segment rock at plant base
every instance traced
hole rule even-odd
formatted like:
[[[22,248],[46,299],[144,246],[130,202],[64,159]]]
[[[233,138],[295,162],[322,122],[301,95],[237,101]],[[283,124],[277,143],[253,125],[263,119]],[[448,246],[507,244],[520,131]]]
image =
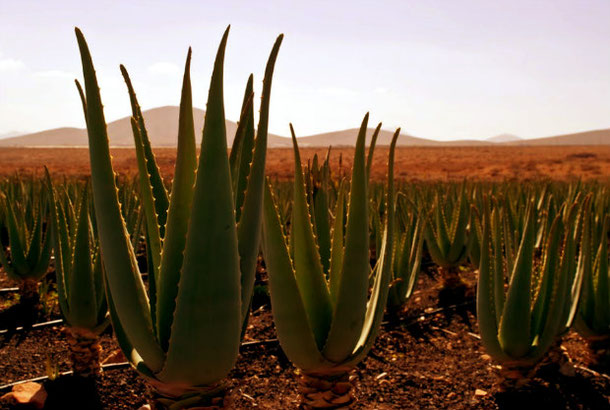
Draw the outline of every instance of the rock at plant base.
[[[11,392],[6,394],[0,398],[1,402],[7,402],[19,405],[28,405],[37,409],[43,409],[47,397],[47,393],[42,385],[34,382],[28,382],[20,384],[14,386]]]
[[[109,355],[102,361],[102,365],[109,364],[121,363],[129,361],[127,359],[120,349],[118,349],[114,351]]]

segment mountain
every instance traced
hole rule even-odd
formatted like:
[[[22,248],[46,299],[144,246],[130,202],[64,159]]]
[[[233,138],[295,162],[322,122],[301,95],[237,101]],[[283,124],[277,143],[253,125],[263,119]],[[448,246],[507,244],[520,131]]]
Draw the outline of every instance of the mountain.
[[[610,145],[610,129],[606,129],[535,139],[524,139],[508,134],[499,135],[485,140],[434,141],[403,134],[398,138],[398,146],[480,146],[505,145]],[[87,130],[79,128],[58,128],[29,134],[0,139],[0,147],[88,147]],[[152,145],[156,147],[176,147],[179,108],[175,106],[165,106],[143,111],[148,134]],[[358,135],[358,128],[343,130],[301,137],[298,139],[300,147],[354,146]],[[129,117],[125,117],[108,124],[108,131],[111,147],[133,147],[133,139]],[[269,134],[268,143],[269,148],[291,147],[292,143],[290,138]],[[195,108],[193,111],[197,136],[199,142],[205,114],[203,110]],[[226,124],[228,145],[231,145],[237,126],[235,122],[227,120]],[[391,131],[381,130],[377,144],[382,145],[389,145],[393,134]],[[374,129],[367,129],[368,141]]]
[[[87,130],[78,128],[59,128],[0,140],[0,147],[37,147],[88,146]],[[152,145],[158,147],[175,147],[177,143],[177,138],[179,107],[173,106],[165,106],[144,111],[143,115],[150,140]],[[125,117],[107,124],[107,128],[111,147],[134,147],[130,117]],[[205,111],[194,107],[193,112],[195,123],[196,135],[200,137],[203,126]],[[237,123],[226,120],[227,142],[231,144],[237,128]],[[271,146],[274,140],[279,139],[281,144],[290,139],[269,134],[269,145]]]
[[[486,139],[485,141],[497,143],[504,143],[522,141],[523,139],[517,136],[510,134],[499,134],[501,135],[494,136]]]
[[[524,140],[508,143],[511,145],[548,145],[553,146],[564,145],[610,145],[610,129],[604,129],[600,130],[596,130],[562,135],[542,138]]]
[[[318,134],[298,138],[298,142],[300,147],[340,146],[355,146],[356,140],[359,132],[358,128],[344,130]],[[484,142],[471,140],[451,141],[436,141],[416,137],[405,134],[401,134],[397,141],[397,146],[451,146],[455,145],[464,146],[489,145]],[[381,146],[386,145],[390,145],[394,132],[381,129],[376,143]],[[367,144],[370,142],[374,129],[369,127],[367,130]]]
[[[25,134],[24,132],[14,131],[10,131],[5,133],[0,134],[0,139],[13,137]]]

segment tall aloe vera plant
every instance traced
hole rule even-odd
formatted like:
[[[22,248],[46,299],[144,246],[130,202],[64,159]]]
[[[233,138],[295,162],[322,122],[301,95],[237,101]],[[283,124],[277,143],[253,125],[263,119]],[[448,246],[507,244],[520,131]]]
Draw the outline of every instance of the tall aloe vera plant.
[[[100,360],[101,347],[99,343],[99,335],[108,325],[108,310],[104,290],[101,257],[98,246],[95,242],[89,211],[88,186],[84,187],[75,208],[69,196],[56,193],[47,171],[46,180],[50,199],[51,217],[59,307],[66,322],[65,331],[74,375],[88,377],[94,376],[101,371]]]
[[[235,215],[235,194],[227,148],[223,96],[223,61],[229,29],[223,35],[215,61],[210,87],[198,167],[197,162],[189,68],[190,52],[186,64],[180,108],[177,160],[164,230],[160,227],[159,199],[163,188],[150,172],[140,175],[144,190],[141,194],[147,225],[149,250],[153,264],[149,272],[149,294],[144,286],[121,213],[111,161],[105,121],[98,87],[89,49],[81,32],[77,28],[76,33],[81,54],[86,93],[86,113],[92,173],[92,188],[100,243],[106,274],[106,291],[112,323],[121,348],[132,364],[153,388],[156,406],[177,409],[208,405],[221,405],[224,388],[222,381],[233,365],[238,353],[242,324],[247,313],[259,244],[271,79],[282,36],[277,39],[266,67],[258,129],[251,162],[247,179],[239,223]],[[136,142],[143,132],[140,117],[131,118]],[[144,151],[140,159],[152,160],[142,138],[135,149]],[[249,155],[241,155],[243,160],[249,159]]]
[[[382,318],[392,273],[392,260],[394,225],[393,159],[398,130],[394,136],[390,152],[387,197],[387,214],[383,244],[375,270],[376,276],[369,298],[369,244],[367,178],[364,149],[368,113],[361,126],[357,141],[352,175],[346,226],[344,228],[343,207],[344,195],[340,194],[336,206],[331,248],[329,278],[326,278],[307,203],[300,157],[296,138],[291,126],[295,159],[294,195],[290,249],[282,230],[280,220],[270,186],[265,192],[265,205],[263,229],[263,252],[268,272],[273,314],[279,340],[286,355],[302,372],[301,385],[302,407],[307,409],[348,407],[353,401],[347,373],[365,357],[373,344]]]
[[[536,365],[569,327],[575,315],[582,274],[576,265],[576,238],[572,228],[577,222],[577,203],[566,209],[565,216],[557,215],[551,223],[542,253],[542,263],[537,265],[534,255],[536,240],[535,205],[531,203],[527,206],[524,230],[514,261],[510,260],[503,245],[503,223],[497,206],[492,212],[487,204],[484,209],[482,242],[477,295],[477,314],[482,343],[492,359],[499,363],[500,388],[509,389],[520,388],[529,382],[536,369]],[[507,272],[509,276],[508,291],[504,292]],[[505,272],[505,267],[512,267],[512,271]]]

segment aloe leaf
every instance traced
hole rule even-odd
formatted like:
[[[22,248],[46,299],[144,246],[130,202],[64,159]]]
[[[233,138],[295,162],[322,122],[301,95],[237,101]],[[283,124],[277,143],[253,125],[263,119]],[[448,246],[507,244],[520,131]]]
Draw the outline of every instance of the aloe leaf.
[[[223,63],[229,28],[227,28],[221,41],[216,58],[210,86],[199,161],[182,269],[166,362],[159,378],[192,385],[207,385],[224,378],[234,364],[238,354],[241,326],[241,300],[239,260],[233,198],[227,149],[223,92]]]
[[[190,73],[191,49],[189,49],[186,60],[183,81],[179,118],[178,141],[177,156],[172,186],[171,199],[168,212],[166,230],[161,258],[161,266],[159,272],[159,279],[156,283],[157,287],[157,333],[161,347],[166,351],[168,347],[176,303],[176,299],[186,241],[193,198],[193,187],[195,183],[197,160]]]
[[[466,200],[463,193],[461,193],[459,198],[457,206],[452,219],[452,228],[450,234],[452,242],[448,252],[447,259],[453,263],[459,263],[460,257],[463,253],[467,242],[467,227],[470,216],[468,212],[468,208],[466,204]]]
[[[70,325],[85,328],[91,328],[95,327],[97,319],[97,309],[96,292],[94,286],[93,269],[90,250],[91,248],[89,224],[89,215],[87,207],[87,196],[85,188],[80,205],[74,252],[74,257],[72,263],[72,271],[70,287],[70,292],[68,296],[69,306],[72,307],[70,314]]]
[[[386,197],[386,215],[384,236],[382,243],[380,254],[376,267],[376,274],[370,297],[367,304],[364,323],[362,324],[360,336],[356,345],[347,361],[347,365],[354,365],[360,362],[368,353],[373,345],[382,320],[385,307],[387,303],[390,283],[392,279],[392,271],[393,263],[392,256],[394,245],[394,220],[395,216],[394,171],[394,162],[396,142],[400,133],[400,128],[398,128],[393,136],[390,148],[388,164],[388,185]]]
[[[139,354],[138,352],[131,343],[127,333],[124,329],[113,301],[107,278],[104,282],[105,292],[107,296],[109,316],[111,321],[114,335],[123,354],[134,368],[141,366],[144,360]]]
[[[43,234],[42,229],[43,219],[41,210],[40,209],[36,215],[34,223],[34,227],[32,231],[28,242],[24,250],[26,251],[26,263],[30,271],[35,267],[40,258],[42,249],[42,238]]]
[[[163,183],[158,166],[155,159],[147,132],[143,116],[134,90],[126,68],[121,64],[120,69],[127,86],[132,110],[132,116],[136,121],[140,134],[143,151],[138,155],[138,145],[136,141],[136,151],[138,158],[141,156],[147,170],[146,175],[152,189],[156,214],[157,221],[159,228],[160,238],[164,238],[166,221],[169,202],[167,191]],[[141,175],[144,172],[139,171]]]
[[[85,94],[82,87],[80,83],[76,78],[75,80],[75,84],[77,88],[81,102],[84,114],[85,120],[87,116],[87,106]]]
[[[530,331],[531,323],[530,307],[531,303],[531,277],[533,266],[533,256],[535,236],[535,230],[533,218],[533,206],[529,205],[522,239],[510,283],[499,328],[499,341],[504,351],[513,358],[519,358],[526,355],[531,346],[532,338]]]
[[[608,257],[608,242],[607,238],[608,232],[608,228],[610,221],[609,217],[605,217],[603,222],[603,226],[599,248],[597,254],[597,261],[595,265],[596,279],[596,291],[593,296],[595,303],[595,309],[593,321],[594,327],[599,329],[606,327],[610,324],[610,287],[608,275],[609,274]]]
[[[62,237],[61,231],[59,229],[59,222],[57,210],[55,194],[48,169],[45,166],[45,180],[50,199],[50,235],[52,235],[53,239],[55,258],[55,265],[57,288],[58,300],[62,314],[66,317],[69,315],[69,307],[65,290],[64,264],[63,261],[62,242],[68,240],[67,235]]]
[[[445,264],[444,260],[444,256],[441,250],[438,245],[438,241],[436,239],[436,235],[433,228],[434,223],[429,212],[426,216],[427,223],[426,223],[424,231],[425,243],[429,253],[434,262],[440,266],[442,266]]]
[[[327,181],[322,181],[313,198],[313,207],[315,223],[315,231],[320,254],[321,262],[325,273],[328,274],[330,267],[331,239],[330,230],[330,222],[328,190]]]
[[[27,274],[29,267],[26,258],[25,251],[26,253],[25,245],[22,241],[18,225],[17,218],[16,218],[13,204],[7,203],[6,212],[7,210],[7,225],[9,237],[9,242],[11,253],[11,264],[15,273],[20,277]]]
[[[479,331],[483,345],[490,355],[497,360],[502,360],[507,358],[503,351],[498,338],[498,324],[500,315],[497,314],[496,309],[497,304],[495,300],[496,296],[495,290],[497,277],[494,277],[492,263],[491,246],[493,239],[491,228],[491,220],[489,206],[486,202],[484,206],[483,230],[480,265],[479,270],[477,292],[477,318],[479,325]],[[501,249],[495,249],[495,252],[501,252]]]
[[[247,179],[252,156],[255,134],[253,101],[254,97],[253,88],[253,75],[251,74],[248,79],[241,110],[240,118],[231,149],[229,160],[231,171],[233,189],[236,207],[236,219],[239,223],[244,196],[244,192],[247,186]]]
[[[155,208],[155,201],[153,189],[147,167],[142,138],[140,129],[135,118],[131,116],[131,125],[136,148],[136,154],[138,165],[138,171],[140,186],[140,191],[141,201],[145,216],[146,222],[147,246],[152,257],[152,266],[149,267],[149,273],[154,278],[155,282],[159,282],[159,272],[162,246],[161,239],[160,228]]]
[[[379,123],[375,129],[373,133],[369,147],[367,158],[366,168],[366,172],[367,178],[370,178],[370,174],[372,167],[374,152],[377,140],[381,129],[382,123]]]
[[[273,308],[274,323],[282,348],[293,363],[304,371],[316,370],[321,367],[330,365],[321,354],[317,346],[312,329],[309,323],[302,296],[297,283],[279,218],[270,187],[267,185],[265,191],[264,205],[263,239],[262,243],[265,260],[269,275],[270,294]]]
[[[247,188],[245,192],[237,229],[240,271],[241,275],[241,289],[242,321],[246,321],[255,279],[256,265],[260,247],[261,226],[262,220],[265,170],[271,90],[273,74],[278,53],[283,39],[283,35],[279,35],[276,40],[268,58],[264,76],[259,119],[256,138],[252,155],[252,161],[248,175]],[[246,167],[247,156],[241,156],[242,167]]]
[[[343,264],[344,242],[344,213],[345,181],[342,180],[338,191],[335,209],[335,217],[332,238],[329,279],[329,284],[331,299],[334,308],[336,306],[341,278]]]
[[[145,288],[140,275],[134,253],[120,210],[111,159],[104,115],[96,77],[89,50],[83,35],[77,27],[76,33],[82,61],[87,103],[87,123],[92,174],[92,184],[98,230],[108,281],[108,288],[116,308],[117,317],[131,343],[153,371],[160,370],[164,360],[164,354],[157,343],[152,326],[152,321]]]
[[[559,277],[560,263],[559,250],[563,227],[561,223],[561,217],[557,217],[553,222],[548,234],[545,244],[544,258],[540,284],[532,312],[532,329],[531,334],[535,336],[541,334],[546,322],[550,317],[549,312],[553,298],[559,297],[556,295],[558,283],[561,278]]]
[[[292,231],[294,258],[294,265],[296,273],[296,279],[303,297],[303,301],[316,341],[318,348],[323,349],[331,324],[332,316],[332,307],[330,296],[315,240],[307,202],[301,161],[296,137],[291,124],[291,130],[295,160],[295,169],[293,211],[291,227]]]
[[[497,323],[499,323],[501,319],[501,315],[503,311],[505,302],[505,293],[504,288],[505,282],[504,267],[503,246],[502,223],[500,219],[500,213],[495,200],[496,206],[492,213],[491,226],[492,238],[491,243],[486,246],[492,246],[495,250],[491,267],[493,278],[493,286],[495,309]],[[481,243],[486,243],[488,239],[486,238]]]
[[[331,361],[340,362],[349,356],[360,336],[366,310],[369,283],[368,278],[370,270],[369,259],[368,192],[368,184],[365,163],[365,141],[368,118],[368,112],[364,118],[359,133],[355,150],[348,209],[343,263],[336,305],[331,326],[323,353]]]

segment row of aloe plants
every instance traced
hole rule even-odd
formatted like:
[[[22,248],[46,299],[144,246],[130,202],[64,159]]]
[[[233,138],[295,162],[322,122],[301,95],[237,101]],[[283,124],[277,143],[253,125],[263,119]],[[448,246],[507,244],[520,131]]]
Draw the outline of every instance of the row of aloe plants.
[[[414,292],[424,255],[439,266],[445,289],[467,289],[458,267],[467,262],[478,268],[477,308],[482,342],[499,367],[503,383],[524,384],[539,361],[555,349],[572,323],[602,351],[606,350],[610,324],[607,241],[608,194],[603,186],[564,184],[402,184],[395,193],[392,161],[399,130],[395,133],[390,152],[387,184],[369,184],[377,127],[367,157],[365,147],[368,114],[363,121],[357,138],[351,180],[333,178],[328,155],[321,164],[317,157],[303,169],[293,129],[295,176],[291,186],[273,185],[264,177],[271,80],[282,37],[277,39],[266,67],[258,128],[254,123],[252,76],[248,79],[238,128],[228,157],[223,102],[223,63],[228,31],[223,36],[212,74],[200,155],[197,160],[190,77],[190,49],[187,56],[180,107],[177,160],[170,193],[164,184],[147,136],[146,127],[128,71],[121,65],[132,107],[132,122],[139,172],[137,181],[118,185],[113,171],[99,89],[89,50],[82,34],[77,30],[84,75],[84,90],[77,81],[88,128],[92,171],[91,185],[53,183],[48,175],[43,186],[12,179],[3,183],[3,222],[7,233],[1,262],[9,276],[30,284],[46,273],[53,246],[60,308],[66,320],[75,372],[85,376],[99,372],[97,337],[110,319],[119,345],[131,363],[153,388],[157,405],[174,408],[223,404],[224,378],[234,364],[248,316],[260,239],[268,273],[275,323],[280,342],[289,359],[302,371],[301,388],[304,408],[332,408],[352,404],[348,373],[372,348],[385,308],[397,312]],[[137,255],[143,241],[149,284],[143,282]]]
[[[562,184],[528,188],[527,192],[521,191],[509,201],[493,187],[456,185],[444,187],[452,195],[469,199],[470,213],[465,231],[469,250],[466,259],[480,267],[478,302],[478,313],[484,346],[498,363],[499,375],[504,386],[519,386],[527,382],[541,359],[561,361],[563,356],[557,354],[561,338],[574,322],[577,330],[591,341],[600,359],[607,359],[608,333],[608,308],[607,201],[604,189],[599,186],[577,187]],[[68,336],[75,370],[79,375],[91,375],[99,371],[97,335],[107,324],[107,307],[104,295],[95,220],[91,215],[93,205],[88,199],[88,186],[76,183],[54,183],[47,177],[46,190],[26,186],[37,182],[21,182],[16,195],[16,179],[5,181],[3,191],[14,201],[6,201],[4,210],[7,215],[22,215],[21,221],[37,214],[29,207],[18,207],[19,211],[8,209],[15,204],[28,203],[21,198],[42,197],[48,199],[50,220],[40,222],[42,234],[31,228],[23,231],[27,238],[20,240],[38,248],[37,254],[44,250],[50,234],[54,248],[60,307],[66,319]],[[282,220],[278,195],[268,190],[268,203],[275,203],[275,209],[268,207],[265,222],[272,223],[269,238],[280,244],[287,233],[290,239],[284,239],[286,255],[265,251],[271,282],[273,303],[289,312],[298,292],[282,300],[277,289],[289,288],[291,266],[296,279],[303,269],[309,278],[316,277],[302,262],[309,259],[319,260],[318,277],[326,281],[332,303],[338,295],[337,265],[331,262],[338,260],[350,208],[346,202],[346,182],[338,181],[337,200],[330,201],[324,217],[330,219],[328,224],[320,224],[322,211],[316,211],[314,198],[321,190],[304,181],[314,177],[310,167],[302,171],[296,148],[295,184],[290,191],[293,198],[283,205],[293,208],[286,222]],[[424,225],[430,218],[416,217],[417,213],[425,213],[425,208],[417,209],[414,190],[436,190],[440,187],[403,187],[396,199],[395,224],[392,263],[385,280],[390,279],[388,306],[389,311],[403,305],[414,289],[424,248],[422,236]],[[328,369],[323,366],[316,371],[310,371],[303,376],[304,389],[315,399],[319,393],[310,386],[331,386],[332,400],[339,404],[352,399],[346,388],[346,367]],[[283,345],[287,351],[296,350],[293,361],[302,368],[309,369],[299,356],[304,335],[295,334],[294,323],[306,323],[304,317],[298,318],[296,309],[285,323],[278,321],[278,333],[283,327],[285,335]],[[385,219],[386,209],[377,209],[375,196],[386,193],[383,185],[374,185],[368,203],[368,214],[377,212],[383,216],[358,214],[357,220],[367,219],[371,221],[367,229],[371,246],[376,242],[375,220]],[[129,218],[126,212],[136,200],[123,196],[121,200],[124,220],[136,227],[143,216]],[[321,236],[332,236],[328,269],[324,266]],[[11,230],[7,230],[9,252],[4,255],[8,272],[13,272]],[[358,147],[356,165],[364,170],[364,145]],[[309,223],[299,224],[298,213],[309,207]],[[130,243],[133,249],[138,249],[138,238],[130,234]],[[334,381],[330,384],[320,381],[320,372]],[[133,183],[128,181],[118,192],[128,192]],[[382,267],[373,261],[364,271]],[[297,250],[310,253],[309,257],[298,256]],[[298,278],[291,288],[300,291]],[[492,193],[496,195],[482,195],[478,202],[478,192]],[[14,224],[9,217],[5,217],[6,226]],[[529,332],[523,332],[523,323],[528,323]],[[360,248],[359,255],[373,254]],[[404,260],[415,260],[413,265],[405,264]],[[514,188],[504,188],[504,196]],[[329,179],[319,186],[333,183]],[[325,296],[318,294],[312,300]],[[361,204],[361,212],[367,208]]]

